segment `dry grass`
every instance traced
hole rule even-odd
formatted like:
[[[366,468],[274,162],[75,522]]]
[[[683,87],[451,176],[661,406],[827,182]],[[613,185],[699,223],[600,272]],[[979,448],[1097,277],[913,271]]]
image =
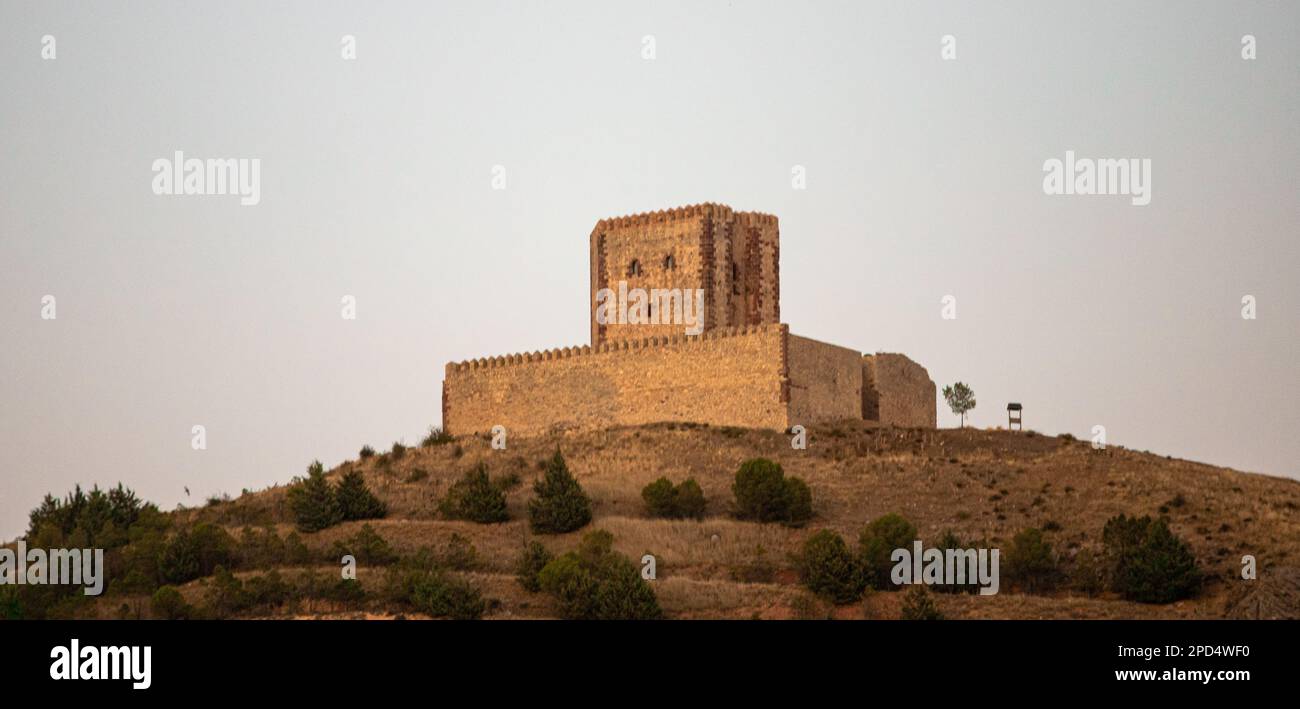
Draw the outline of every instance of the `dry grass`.
[[[665,424],[523,438],[512,436],[507,451],[493,451],[482,437],[463,437],[447,444],[409,450],[399,461],[380,456],[335,467],[331,478],[356,465],[391,513],[372,524],[399,552],[444,545],[454,532],[471,539],[485,565],[471,577],[495,603],[491,618],[548,617],[551,610],[545,597],[522,591],[512,577],[513,563],[527,540],[526,505],[541,462],[560,446],[574,474],[594,500],[594,527],[610,530],[618,550],[636,559],[648,552],[657,558],[656,592],[669,616],[685,618],[789,618],[800,593],[791,558],[809,534],[822,527],[836,530],[854,545],[862,526],[879,515],[897,511],[912,521],[926,540],[952,529],[961,539],[1000,547],[1026,526],[1046,527],[1048,539],[1067,561],[1082,548],[1096,548],[1105,519],[1117,514],[1158,514],[1163,505],[1175,532],[1188,541],[1211,580],[1199,598],[1167,606],[1146,606],[1109,598],[1090,599],[1069,595],[1025,596],[1005,587],[998,596],[936,596],[945,615],[964,618],[1221,618],[1233,597],[1244,592],[1238,579],[1241,554],[1255,554],[1262,568],[1300,566],[1300,483],[1112,447],[1098,452],[1087,443],[1025,432],[877,428],[859,421],[813,429],[807,451],[791,450],[787,437],[777,432]],[[773,458],[812,486],[816,518],[804,529],[735,521],[728,516],[733,476],[741,461],[758,456]],[[436,505],[451,483],[481,460],[493,475],[516,474],[523,482],[508,494],[510,522],[488,525],[436,519]],[[659,477],[697,479],[710,503],[704,521],[671,521],[646,518],[640,488]],[[179,513],[189,520],[205,519],[227,525],[234,534],[245,524],[274,524],[283,534],[291,529],[284,505],[284,486],[216,506]],[[874,593],[860,605],[833,610],[836,617],[897,617],[900,593]],[[316,550],[354,533],[361,523],[350,523],[303,537]],[[761,583],[736,580],[760,555],[775,571]],[[576,547],[580,533],[537,538],[555,553]]]

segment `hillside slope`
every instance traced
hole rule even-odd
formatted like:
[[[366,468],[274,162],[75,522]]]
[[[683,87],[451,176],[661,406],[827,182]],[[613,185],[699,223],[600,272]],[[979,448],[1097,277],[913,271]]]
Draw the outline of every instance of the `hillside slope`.
[[[615,549],[637,560],[646,552],[656,556],[658,577],[652,584],[667,615],[678,618],[783,618],[808,614],[809,597],[798,581],[791,557],[812,532],[832,528],[852,543],[871,519],[894,511],[912,520],[924,540],[936,540],[945,530],[1004,549],[1021,528],[1041,527],[1067,569],[1077,551],[1097,548],[1105,521],[1116,514],[1167,514],[1173,530],[1190,544],[1208,580],[1199,597],[1167,605],[1132,604],[1106,593],[1094,598],[1067,589],[1030,597],[1006,585],[997,596],[936,595],[945,615],[960,618],[1192,618],[1251,617],[1242,600],[1275,614],[1298,614],[1293,596],[1269,597],[1268,576],[1288,578],[1300,564],[1300,482],[1241,472],[1114,447],[1096,451],[1087,442],[1026,432],[877,428],[857,421],[812,430],[807,450],[793,450],[786,435],[769,431],[668,424],[510,439],[508,450],[496,451],[478,436],[342,464],[329,472],[331,479],[350,467],[360,467],[373,491],[390,506],[388,518],[369,523],[400,553],[445,545],[454,532],[468,538],[479,552],[480,568],[465,575],[491,600],[489,618],[551,617],[554,613],[545,595],[526,593],[514,580],[513,565],[526,541],[537,538],[555,553],[575,548],[582,533],[542,537],[529,534],[525,508],[542,460],[561,447],[573,473],[594,500],[593,525],[613,533]],[[803,529],[736,521],[728,516],[734,473],[742,461],[760,455],[780,462],[788,474],[803,477],[813,489],[815,519]],[[481,460],[494,476],[516,473],[523,482],[508,494],[510,522],[488,525],[436,519],[436,505],[451,483]],[[281,486],[210,507],[174,513],[182,520],[219,522],[236,536],[245,525],[273,525],[283,534],[293,529]],[[662,475],[675,481],[694,476],[709,499],[703,522],[648,519],[640,495],[641,488]],[[862,604],[823,611],[844,618],[897,618],[901,593],[872,593]],[[335,541],[353,535],[363,523],[351,522],[303,537],[309,547],[324,552]],[[1258,558],[1259,581],[1240,580],[1242,555]],[[358,579],[381,572],[361,568]]]

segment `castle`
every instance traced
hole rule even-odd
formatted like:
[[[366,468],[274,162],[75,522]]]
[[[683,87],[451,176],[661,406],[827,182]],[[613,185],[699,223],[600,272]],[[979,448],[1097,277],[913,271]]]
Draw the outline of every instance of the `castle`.
[[[861,419],[905,427],[936,427],[935,386],[925,369],[901,354],[862,355],[858,351],[794,335],[780,320],[778,219],[772,215],[735,211],[725,205],[704,204],[598,221],[589,237],[591,345],[447,363],[442,393],[443,430],[456,435],[486,432],[499,425],[514,433],[593,429],[668,421],[778,429],[830,420]]]

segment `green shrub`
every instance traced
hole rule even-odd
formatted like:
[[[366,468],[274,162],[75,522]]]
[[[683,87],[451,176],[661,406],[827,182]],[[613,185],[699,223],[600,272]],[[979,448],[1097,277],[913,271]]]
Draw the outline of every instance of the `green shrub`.
[[[447,568],[462,571],[472,570],[479,566],[479,556],[477,550],[469,540],[458,533],[453,532],[438,561]]]
[[[334,489],[324,476],[323,467],[319,461],[315,461],[308,468],[307,478],[297,478],[287,493],[287,500],[299,529],[305,532],[315,532],[332,526],[342,520],[342,514]]]
[[[790,477],[785,480],[788,516],[787,523],[793,526],[800,526],[813,517],[811,491],[809,487],[800,477]]]
[[[234,541],[222,527],[206,523],[200,523],[189,529],[182,529],[167,542],[161,552],[158,564],[162,580],[168,583],[180,583],[211,574],[220,566],[230,566],[235,562]]]
[[[383,593],[389,602],[403,604],[436,618],[479,619],[486,610],[486,605],[477,589],[464,580],[453,577],[439,566],[432,550],[424,547],[412,555],[403,558],[395,565],[389,568]]]
[[[673,518],[676,513],[674,486],[668,478],[662,477],[642,488],[641,495],[651,517]]]
[[[218,567],[208,585],[205,595],[205,602],[209,615],[218,619],[226,618],[247,608],[249,604],[248,597],[244,590],[243,583],[224,567]]]
[[[339,482],[335,491],[335,495],[341,519],[345,521],[361,520],[383,518],[387,513],[387,506],[368,489],[361,471],[354,468],[344,473]]]
[[[537,574],[555,557],[539,542],[533,541],[527,545],[515,565],[516,577],[522,587],[526,590],[534,593],[541,590]]]
[[[1168,603],[1190,597],[1196,593],[1202,581],[1202,575],[1188,545],[1171,532],[1165,519],[1139,518],[1121,515],[1108,521],[1103,530],[1103,541],[1110,570],[1112,589],[1130,600],[1146,603]]]
[[[283,563],[293,565],[300,565],[305,564],[310,560],[311,552],[302,541],[300,535],[296,532],[291,532],[284,538],[284,548]]]
[[[591,501],[569,471],[559,448],[548,462],[543,477],[534,484],[535,497],[528,502],[530,526],[535,533],[552,534],[564,533],[578,529],[589,523],[592,517]]]
[[[392,563],[398,558],[387,541],[372,528],[371,524],[364,524],[360,530],[347,539],[336,541],[333,546],[330,561],[336,562],[346,555],[351,555],[359,563],[381,565]]]
[[[369,445],[364,445],[359,452],[359,459],[363,461],[368,459],[374,456],[375,452],[374,448]]]
[[[768,459],[757,458],[744,462],[737,471],[732,490],[735,497],[735,514],[739,519],[763,522],[780,522],[798,526],[812,517],[811,493],[805,482],[795,477],[786,478],[780,465]]]
[[[943,620],[944,616],[924,586],[914,586],[905,593],[900,614],[901,620]]]
[[[891,559],[894,550],[901,548],[911,549],[917,537],[917,531],[914,525],[899,514],[890,513],[873,520],[861,533],[859,539],[859,552],[863,571],[870,585],[878,589],[886,589],[892,585],[891,572],[894,563]]]
[[[1050,544],[1044,539],[1041,531],[1036,528],[1028,528],[1023,530],[1014,537],[1011,546],[1006,555],[1008,577],[1019,584],[1030,593],[1034,593],[1052,588],[1057,579],[1058,573],[1057,561]]]
[[[153,614],[160,618],[168,620],[181,620],[190,618],[193,613],[193,609],[184,599],[177,589],[172,586],[162,586],[155,591],[151,600],[151,609]]]
[[[673,519],[702,519],[707,504],[701,488],[692,477],[675,486],[664,476],[644,487],[641,493],[649,514],[653,517]]]
[[[242,530],[236,551],[238,566],[245,568],[273,566],[282,563],[285,555],[285,548],[284,543],[272,528],[267,527],[259,531],[246,525]]]
[[[501,488],[490,481],[486,465],[481,462],[451,486],[438,508],[445,518],[467,520],[485,524],[503,522],[509,519],[505,493]]]
[[[804,583],[812,592],[837,604],[850,603],[860,598],[866,586],[859,559],[852,553],[840,535],[830,530],[823,530],[811,536],[805,543],[800,558],[800,572]]]
[[[537,576],[540,588],[556,600],[562,617],[570,619],[615,620],[645,620],[662,618],[662,611],[652,589],[640,575],[640,568],[631,560],[611,549],[612,535],[597,529],[588,533],[577,551],[569,552],[552,560],[544,566]]]
[[[249,577],[246,581],[241,581],[224,567],[217,567],[207,589],[205,598],[208,614],[215,618],[226,618],[249,610],[278,607],[294,597],[294,589],[284,581],[278,571],[273,570],[262,575]]]
[[[412,602],[415,607],[433,617],[446,617],[455,620],[479,620],[486,609],[486,605],[477,589],[467,582],[434,572],[417,582],[412,593]]]

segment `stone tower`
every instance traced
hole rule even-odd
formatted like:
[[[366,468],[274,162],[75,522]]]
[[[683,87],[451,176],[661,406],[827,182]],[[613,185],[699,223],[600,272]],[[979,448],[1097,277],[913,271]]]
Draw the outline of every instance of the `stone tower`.
[[[689,318],[696,302],[703,306],[702,330],[779,323],[779,230],[776,216],[752,212],[737,212],[726,206],[711,203],[601,220],[590,233],[590,320],[592,345],[651,337],[693,334],[675,315],[680,304]],[[603,324],[596,316],[602,295],[614,297],[618,313],[627,313],[625,294],[632,295],[632,310],[636,309],[637,288],[649,296],[652,323],[636,323],[637,316],[623,317],[606,310]]]

